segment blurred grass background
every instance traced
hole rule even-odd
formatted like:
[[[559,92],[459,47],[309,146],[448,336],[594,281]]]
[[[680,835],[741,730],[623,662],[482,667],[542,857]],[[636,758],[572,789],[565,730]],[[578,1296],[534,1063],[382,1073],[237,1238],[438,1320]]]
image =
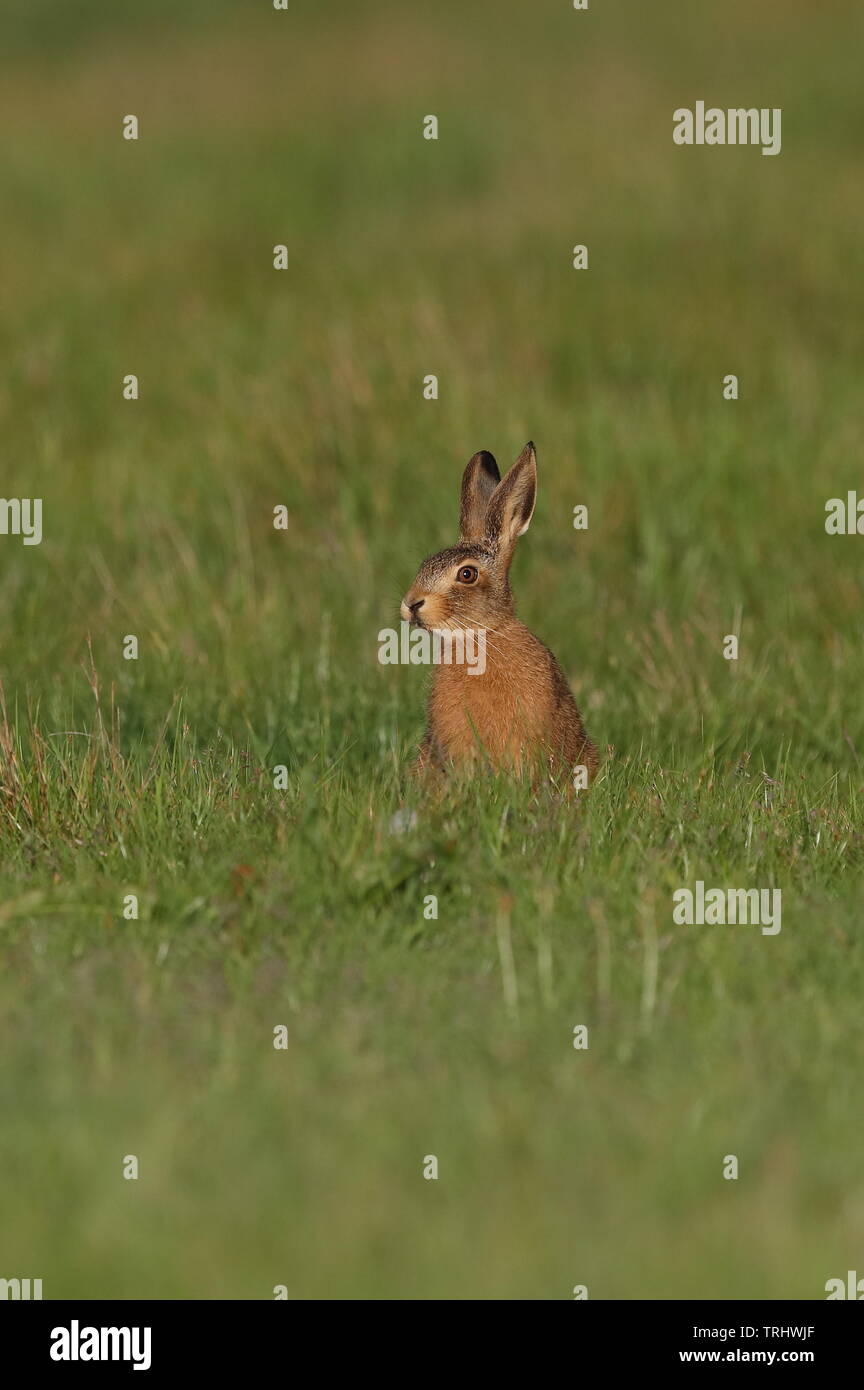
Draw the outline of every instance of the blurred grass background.
[[[578,14],[564,0],[292,5],[282,14],[262,0],[134,4],[3,0],[0,113],[4,124],[0,392],[4,495],[44,498],[44,543],[0,537],[0,671],[3,687],[0,937],[3,1277],[42,1277],[46,1297],[268,1297],[279,1283],[295,1298],[566,1298],[579,1282],[596,1298],[824,1297],[824,1281],[860,1264],[864,1219],[860,1129],[862,610],[857,540],[824,534],[825,501],[861,487],[863,16],[853,3],[596,4]],[[575,811],[503,783],[459,789],[429,805],[405,775],[424,722],[421,672],[377,665],[377,643],[423,555],[455,538],[460,469],[479,447],[509,464],[529,436],[539,447],[540,503],[513,573],[520,614],[559,655],[607,764],[604,778]],[[671,112],[696,101],[782,109],[783,150],[675,147]],[[671,926],[671,892],[694,882],[783,889],[783,930]],[[740,613],[740,660],[721,658]],[[722,1181],[724,1154],[739,1155],[741,1179]],[[574,244],[589,245],[590,270],[571,269]],[[423,1155],[439,1156],[439,1182],[422,1180]],[[140,921],[121,918],[128,892],[140,895]],[[137,143],[120,137],[126,113],[142,123]],[[126,1153],[142,1164],[137,1184],[121,1178]],[[128,372],[140,376],[140,400],[121,398]],[[590,1026],[588,1052],[571,1048],[577,1023]],[[725,374],[739,376],[740,400],[723,401]],[[121,658],[126,633],[140,638],[138,662]],[[589,530],[572,530],[575,504],[589,506]],[[425,115],[439,116],[438,142],[421,138]],[[274,244],[288,245],[288,271],[272,269]],[[289,788],[273,790],[273,764],[289,767]],[[439,400],[422,399],[426,374],[439,376]],[[288,531],[272,529],[275,505],[289,507]],[[425,895],[439,896],[438,921],[423,919]],[[291,1044],[274,1052],[273,1027],[285,1023]]]

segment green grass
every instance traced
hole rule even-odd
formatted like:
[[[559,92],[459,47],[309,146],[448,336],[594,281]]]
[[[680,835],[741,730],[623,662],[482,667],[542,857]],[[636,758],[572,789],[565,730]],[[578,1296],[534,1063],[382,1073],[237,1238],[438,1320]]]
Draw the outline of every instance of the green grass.
[[[44,498],[43,544],[0,536],[0,1046],[2,1277],[42,1277],[46,1297],[266,1298],[282,1283],[292,1298],[568,1298],[579,1283],[595,1298],[823,1298],[825,1280],[860,1266],[864,1226],[861,1109],[863,629],[860,540],[824,534],[825,501],[864,486],[861,470],[861,18],[852,4],[693,8],[553,3],[293,4],[285,15],[253,3],[120,10],[88,0],[57,29],[53,6],[13,3],[0,92],[4,128],[0,409],[4,495]],[[377,641],[425,554],[455,539],[460,469],[479,447],[510,463],[530,436],[539,448],[539,507],[513,568],[519,613],[559,656],[605,762],[602,778],[574,807],[500,779],[426,797],[407,772],[423,727],[423,672],[377,664]],[[697,101],[783,108],[783,153],[673,146],[671,111]],[[783,931],[672,924],[672,892],[694,883],[783,890]],[[137,145],[119,137],[127,112],[142,119]],[[590,270],[571,269],[571,246],[589,244]],[[723,636],[738,630],[740,660],[723,660]],[[126,373],[140,375],[140,401],[121,399]],[[420,138],[425,114],[440,116],[438,143]],[[722,400],[722,377],[739,375],[740,400]],[[286,243],[290,269],[272,270],[272,246]],[[589,505],[589,530],[572,530],[575,504]],[[739,1156],[739,1181],[723,1181],[724,1155]],[[426,374],[439,375],[439,401],[422,399]],[[139,1157],[138,1182],[121,1177],[126,1154]],[[139,637],[139,660],[122,659],[126,634]],[[288,505],[289,530],[273,530],[275,505]],[[589,1026],[588,1051],[572,1047],[575,1025]]]

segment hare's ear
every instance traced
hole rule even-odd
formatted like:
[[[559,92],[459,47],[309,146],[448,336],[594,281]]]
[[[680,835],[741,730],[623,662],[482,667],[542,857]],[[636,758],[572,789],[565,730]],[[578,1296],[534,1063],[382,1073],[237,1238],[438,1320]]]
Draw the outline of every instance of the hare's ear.
[[[516,541],[529,527],[536,501],[537,483],[536,458],[533,443],[529,442],[502,482],[497,487],[489,503],[486,518],[486,530],[488,538],[497,548],[508,564]]]
[[[494,457],[487,451],[480,451],[473,456],[466,467],[462,480],[460,510],[460,542],[478,541],[484,537],[486,529],[486,515],[488,504],[500,480],[500,474]]]

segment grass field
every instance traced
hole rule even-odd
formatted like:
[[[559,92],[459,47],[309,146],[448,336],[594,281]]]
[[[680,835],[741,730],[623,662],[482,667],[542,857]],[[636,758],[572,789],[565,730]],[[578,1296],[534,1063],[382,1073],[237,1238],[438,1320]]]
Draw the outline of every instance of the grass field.
[[[470,1299],[646,1298],[814,1298],[864,1259],[862,792],[864,648],[860,538],[825,535],[825,501],[862,486],[862,16],[854,3],[822,3],[595,4],[578,14],[563,0],[382,0],[148,4],[5,0],[1,95],[3,181],[0,417],[4,496],[43,498],[42,545],[0,535],[0,851],[0,1184],[2,1277],[42,1277],[45,1298],[252,1298]],[[521,616],[557,653],[605,761],[601,779],[574,807],[499,779],[428,798],[407,773],[423,728],[424,672],[377,664],[377,645],[424,555],[455,540],[460,470],[480,447],[509,465],[529,437],[539,450],[539,506],[512,575]],[[696,102],[783,108],[783,152],[673,145],[672,110]],[[782,930],[673,924],[672,892],[695,883],[782,889]],[[739,633],[739,660],[723,660],[723,636]],[[589,270],[571,268],[574,244],[589,246]],[[138,142],[121,138],[127,113],[140,118]],[[127,373],[139,376],[140,399],[122,399]],[[589,506],[588,531],[572,529],[575,505]],[[723,400],[726,374],[739,376],[740,399]],[[439,116],[439,140],[421,138],[428,113]]]

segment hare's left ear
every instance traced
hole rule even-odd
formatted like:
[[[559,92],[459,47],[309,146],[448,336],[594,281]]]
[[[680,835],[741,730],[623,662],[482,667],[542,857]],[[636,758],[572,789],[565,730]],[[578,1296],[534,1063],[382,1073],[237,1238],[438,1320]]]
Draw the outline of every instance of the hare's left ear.
[[[465,543],[482,540],[486,527],[486,515],[488,504],[500,480],[500,474],[494,456],[487,451],[480,451],[471,458],[463,474],[460,504],[460,542]]]
[[[536,459],[533,443],[529,442],[505,478],[496,488],[489,503],[486,518],[486,531],[489,538],[505,557],[508,563],[517,539],[528,530],[536,502],[537,482]]]

